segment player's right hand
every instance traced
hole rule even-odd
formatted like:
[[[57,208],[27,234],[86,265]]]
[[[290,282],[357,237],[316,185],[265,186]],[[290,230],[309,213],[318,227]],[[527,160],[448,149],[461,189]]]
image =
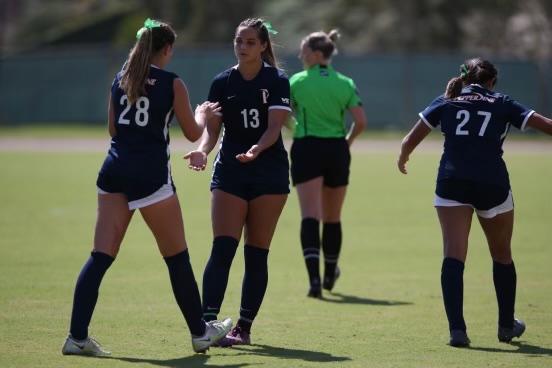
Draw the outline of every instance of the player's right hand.
[[[218,102],[212,102],[206,101],[201,104],[202,105],[197,105],[196,109],[195,110],[195,114],[205,114],[206,118],[209,119],[213,117],[216,113],[220,113],[221,109],[221,107]]]
[[[196,171],[204,171],[207,163],[207,155],[206,153],[202,151],[195,150],[189,152],[183,156],[184,159],[189,160],[188,167],[188,168],[192,169]]]
[[[409,159],[407,155],[406,157],[402,155],[401,154],[399,158],[397,161],[397,165],[400,172],[404,174],[407,174],[406,164]]]

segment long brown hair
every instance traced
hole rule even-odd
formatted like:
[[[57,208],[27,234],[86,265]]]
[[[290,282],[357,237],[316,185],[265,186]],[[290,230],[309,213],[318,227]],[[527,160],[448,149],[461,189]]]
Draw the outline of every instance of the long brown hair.
[[[152,57],[167,45],[173,45],[176,37],[174,30],[167,24],[162,22],[158,22],[159,25],[154,27],[144,27],[140,32],[137,41],[131,50],[122,70],[122,76],[119,83],[120,88],[124,90],[128,98],[130,104],[134,103],[138,98],[146,93],[145,88],[145,82],[148,75]]]
[[[261,55],[262,60],[270,65],[274,67],[279,67],[278,63],[273,50],[271,40],[268,29],[264,20],[260,18],[249,18],[242,21],[238,26],[236,30],[242,27],[248,28],[252,28],[256,30],[260,41],[266,44],[266,48]]]
[[[445,98],[452,99],[460,95],[463,86],[470,84],[479,84],[483,85],[492,80],[496,83],[498,72],[495,66],[487,60],[478,57],[476,58],[466,60],[460,67],[460,76],[450,79],[447,84],[445,92]]]
[[[331,56],[335,55],[337,52],[336,42],[340,37],[338,30],[334,29],[327,33],[322,31],[314,32],[305,37],[303,41],[311,50],[316,51],[320,51],[326,60],[331,58]]]

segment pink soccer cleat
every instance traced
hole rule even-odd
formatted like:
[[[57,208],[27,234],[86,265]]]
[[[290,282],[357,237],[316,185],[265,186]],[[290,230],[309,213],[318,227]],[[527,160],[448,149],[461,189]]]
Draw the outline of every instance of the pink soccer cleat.
[[[218,341],[216,346],[223,347],[229,347],[235,345],[250,345],[251,343],[250,333],[244,330],[238,325],[232,329],[227,335]]]

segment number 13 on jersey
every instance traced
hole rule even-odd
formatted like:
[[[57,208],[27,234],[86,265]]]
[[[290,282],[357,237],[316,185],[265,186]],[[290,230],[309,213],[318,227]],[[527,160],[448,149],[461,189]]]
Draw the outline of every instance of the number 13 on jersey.
[[[244,127],[247,128],[257,128],[260,126],[259,113],[258,109],[242,109],[241,113],[243,117]]]

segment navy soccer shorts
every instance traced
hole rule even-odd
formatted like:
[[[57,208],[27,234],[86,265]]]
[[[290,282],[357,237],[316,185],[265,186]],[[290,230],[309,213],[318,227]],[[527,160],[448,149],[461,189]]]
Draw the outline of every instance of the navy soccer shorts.
[[[492,184],[481,183],[468,180],[454,179],[444,179],[437,182],[435,194],[434,205],[437,207],[470,206],[475,209],[478,216],[485,218],[492,218],[500,214],[513,210],[514,206],[513,197],[510,188],[500,186]]]
[[[176,190],[170,174],[170,168],[167,162],[161,165],[154,165],[148,164],[143,161],[130,163],[119,160],[108,154],[99,172],[96,184],[99,194],[122,193],[126,195],[128,202],[129,209],[132,210],[148,206],[159,202],[175,194]]]
[[[241,198],[246,201],[250,201],[262,195],[268,195],[289,194],[289,168],[286,158],[286,163],[270,163],[254,162],[243,164],[224,165],[220,164],[215,164],[215,168],[213,173],[210,190],[218,189]]]

